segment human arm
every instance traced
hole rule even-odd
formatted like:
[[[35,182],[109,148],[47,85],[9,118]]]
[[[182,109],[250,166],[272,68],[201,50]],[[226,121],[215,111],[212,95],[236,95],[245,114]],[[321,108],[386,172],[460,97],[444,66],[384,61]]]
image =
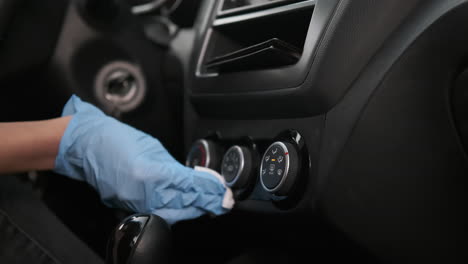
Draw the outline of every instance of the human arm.
[[[206,213],[221,214],[228,212],[232,207],[234,202],[231,190],[225,186],[224,181],[217,173],[208,169],[196,170],[184,166],[174,159],[158,140],[105,114],[96,107],[73,96],[66,105],[63,112],[64,117],[47,121],[16,123],[4,123],[0,130],[6,139],[0,154],[2,172],[12,172],[32,170],[52,169],[56,172],[74,179],[86,182],[96,189],[104,203],[109,206],[122,208],[132,212],[157,214],[170,223],[197,217]]]
[[[42,121],[16,122],[0,123],[0,174],[30,171],[31,170],[49,170],[54,168],[55,164],[55,159],[58,153],[60,141],[67,126],[72,116],[65,116],[63,117]]]

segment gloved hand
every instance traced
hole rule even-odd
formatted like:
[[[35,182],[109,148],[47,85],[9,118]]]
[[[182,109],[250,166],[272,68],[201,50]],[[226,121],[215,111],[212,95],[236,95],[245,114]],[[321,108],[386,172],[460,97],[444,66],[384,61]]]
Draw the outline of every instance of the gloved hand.
[[[195,218],[205,213],[222,214],[231,209],[234,203],[231,190],[225,186],[223,179],[215,172],[205,168],[199,170],[186,167],[177,162],[167,151],[158,140],[107,115],[92,105],[82,101],[76,96],[72,96],[64,108],[62,116],[73,115],[61,140],[58,154],[55,165],[56,172],[78,180],[86,181],[96,189],[100,195],[103,202],[109,206],[122,208],[139,213],[151,213],[159,215],[171,224],[181,220]]]

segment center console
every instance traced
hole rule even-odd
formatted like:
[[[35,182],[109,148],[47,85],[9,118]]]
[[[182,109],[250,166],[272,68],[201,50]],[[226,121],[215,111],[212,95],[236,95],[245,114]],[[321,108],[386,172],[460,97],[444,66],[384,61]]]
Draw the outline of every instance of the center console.
[[[339,0],[235,0],[213,1],[203,1],[198,22],[186,89],[185,138],[187,158],[186,166],[205,166],[216,170],[224,176],[228,185],[234,190],[238,208],[259,211],[281,211],[312,207],[316,193],[318,153],[326,109],[332,106],[337,92],[324,91],[322,86],[313,85],[316,80],[313,65],[321,63],[319,50],[324,47],[325,33],[339,6]]]
[[[237,195],[238,207],[248,210],[269,211],[299,210],[314,207],[333,166],[366,102],[369,93],[352,87],[390,35],[397,27],[400,20],[395,16],[379,17],[389,7],[382,3],[372,2],[329,0],[248,0],[238,1],[232,0],[216,1],[205,0],[200,9],[200,15],[196,25],[191,59],[188,68],[185,89],[185,150],[188,155],[193,143],[204,140],[216,155],[205,159],[211,162],[210,166],[225,176]],[[281,158],[272,152],[276,149],[284,154]],[[372,15],[362,16],[363,11]]]
[[[314,240],[318,230],[331,229],[323,238],[343,235],[362,246],[366,255],[375,255],[384,261],[409,262],[415,259],[442,259],[465,256],[464,245],[460,244],[460,229],[466,221],[454,223],[453,219],[461,219],[459,207],[454,206],[465,193],[459,187],[467,166],[451,112],[453,108],[449,100],[457,73],[466,62],[466,24],[460,23],[466,16],[468,4],[449,1],[353,1],[349,0],[279,1],[204,1],[201,18],[198,23],[186,89],[185,140],[187,154],[192,143],[202,139],[219,149],[216,168],[236,193],[236,208],[229,217],[239,214],[248,220],[237,226],[236,217],[226,227],[236,227],[234,236],[247,227],[253,226],[239,245],[249,242],[256,236],[264,239],[247,247],[279,245],[291,245],[290,255],[295,255],[295,249],[305,245],[308,254],[318,247],[298,240],[308,230],[307,241]],[[307,220],[294,232],[290,232],[302,218]],[[333,246],[332,254],[344,251]],[[325,223],[313,223],[321,218]],[[446,240],[447,234],[454,239]],[[442,218],[433,215],[451,216]]]

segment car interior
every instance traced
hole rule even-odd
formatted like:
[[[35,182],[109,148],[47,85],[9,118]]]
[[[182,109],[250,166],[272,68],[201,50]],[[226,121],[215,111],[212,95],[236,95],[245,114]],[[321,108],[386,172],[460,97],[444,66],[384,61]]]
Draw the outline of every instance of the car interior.
[[[76,0],[0,0],[0,86],[2,91],[0,121],[42,120],[60,116],[64,104],[73,93],[97,106],[107,114],[157,138],[177,160],[187,166],[202,166],[218,171],[233,190],[236,202],[233,211],[220,216],[207,215],[172,225],[168,239],[170,263],[358,263],[468,263],[468,160],[466,154],[468,146],[468,0]],[[26,181],[32,182],[46,204],[68,228],[105,260],[107,242],[117,224],[133,213],[104,206],[97,193],[88,185],[47,171],[17,175]]]

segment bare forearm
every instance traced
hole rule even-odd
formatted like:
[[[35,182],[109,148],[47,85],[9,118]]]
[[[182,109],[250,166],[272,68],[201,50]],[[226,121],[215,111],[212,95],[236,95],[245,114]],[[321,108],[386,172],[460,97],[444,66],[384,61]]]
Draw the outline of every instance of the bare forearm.
[[[58,152],[60,141],[71,117],[69,116],[43,121],[5,123],[0,123],[0,173],[22,172],[32,170],[45,170],[54,168],[55,160]]]

